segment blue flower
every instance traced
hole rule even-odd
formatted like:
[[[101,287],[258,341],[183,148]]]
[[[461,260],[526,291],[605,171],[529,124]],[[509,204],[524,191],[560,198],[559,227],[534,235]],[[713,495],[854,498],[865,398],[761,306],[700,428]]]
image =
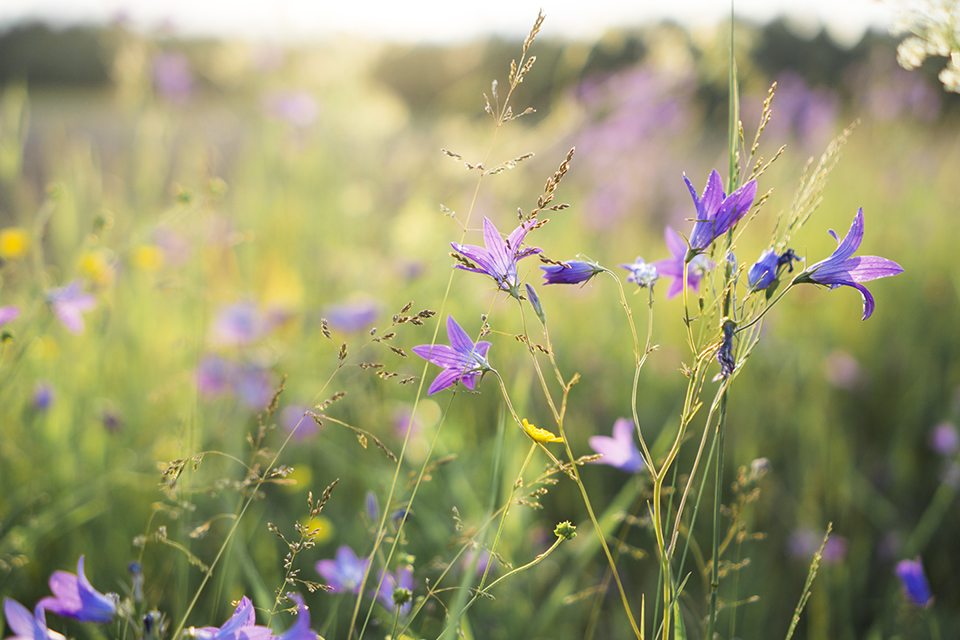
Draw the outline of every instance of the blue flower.
[[[78,279],[66,286],[53,289],[48,293],[48,300],[56,316],[60,321],[71,333],[78,334],[82,333],[84,329],[83,313],[91,310],[98,304],[95,295],[83,293],[81,283]]]
[[[606,270],[596,263],[576,260],[566,262],[561,265],[549,265],[540,267],[544,272],[544,284],[577,284],[586,282],[596,275]]]
[[[517,270],[517,262],[521,259],[541,252],[540,248],[530,247],[520,249],[525,237],[539,222],[535,219],[530,219],[519,226],[504,240],[492,222],[485,217],[483,232],[486,247],[450,243],[455,251],[454,255],[463,262],[455,267],[465,270],[488,275],[497,283],[499,289],[508,292],[515,297],[519,297]]]
[[[16,635],[5,640],[66,640],[63,635],[48,629],[46,625],[44,608],[39,602],[35,608],[35,613],[31,614],[29,610],[18,602],[9,598],[4,598],[4,611],[7,624]]]
[[[300,595],[296,594],[290,594],[289,597],[297,604],[298,610],[297,619],[293,626],[277,638],[277,640],[318,640],[319,636],[310,626],[310,620],[309,611]]]
[[[862,207],[860,208],[846,237],[841,241],[833,229],[829,232],[839,243],[837,250],[829,257],[809,267],[797,276],[795,283],[811,283],[827,285],[831,290],[843,285],[855,288],[861,293],[864,303],[864,312],[862,320],[869,318],[873,311],[875,305],[873,297],[862,283],[880,278],[896,275],[902,272],[903,268],[891,260],[874,256],[865,256],[851,257],[859,247],[863,238],[864,226]]]
[[[588,441],[591,448],[602,456],[596,463],[609,465],[629,473],[639,472],[644,466],[643,460],[634,440],[634,426],[632,420],[621,418],[615,421],[613,428],[613,437],[603,436],[591,436]]]
[[[475,344],[451,316],[448,316],[447,331],[451,345],[421,345],[413,348],[414,353],[445,369],[435,378],[428,391],[429,395],[462,381],[467,388],[473,390],[477,381],[484,372],[491,370],[485,357],[492,343],[485,341],[480,341]]]
[[[205,627],[194,630],[194,635],[200,640],[271,640],[273,636],[270,627],[256,625],[256,614],[252,603],[245,595],[240,601],[234,613],[229,620],[220,627]]]
[[[685,281],[687,287],[695,291],[698,290],[702,274],[711,269],[713,265],[706,256],[696,256],[686,266],[686,278],[683,277],[687,247],[680,234],[668,226],[665,230],[665,240],[672,257],[657,261],[652,264],[656,269],[659,276],[675,278],[667,291],[666,298],[672,298],[682,293]]]
[[[83,622],[109,623],[116,615],[118,598],[114,595],[104,595],[95,590],[86,577],[84,571],[84,556],[80,556],[76,575],[61,571],[54,572],[48,581],[54,596],[41,599],[37,606],[62,616],[71,617]]]
[[[752,206],[757,190],[756,180],[751,180],[728,196],[724,193],[722,179],[715,169],[710,175],[702,195],[698,197],[695,189],[684,174],[684,180],[693,199],[696,209],[696,217],[694,227],[689,240],[690,249],[694,254],[704,251],[718,237],[724,234],[742,218]]]
[[[642,257],[638,256],[635,262],[631,264],[619,264],[621,268],[627,269],[630,273],[627,277],[627,281],[636,283],[641,288],[651,288],[660,277],[658,270],[655,264],[645,262]]]
[[[782,267],[787,266],[789,273],[793,271],[792,261],[801,260],[792,249],[788,249],[779,255],[769,249],[764,251],[748,272],[748,285],[755,290],[764,290],[774,283],[782,272]]]
[[[316,563],[316,569],[330,587],[332,592],[338,592],[359,593],[361,584],[367,564],[367,560],[361,560],[349,546],[343,545],[338,548],[335,560],[325,559]]]
[[[912,604],[921,608],[929,605],[933,599],[919,556],[914,560],[903,560],[897,564],[895,571],[901,582],[907,600]]]

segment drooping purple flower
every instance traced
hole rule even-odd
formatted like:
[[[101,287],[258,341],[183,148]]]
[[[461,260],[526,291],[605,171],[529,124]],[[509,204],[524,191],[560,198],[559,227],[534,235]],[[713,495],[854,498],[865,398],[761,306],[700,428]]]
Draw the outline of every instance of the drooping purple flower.
[[[543,325],[546,323],[546,318],[545,313],[538,295],[533,287],[529,283],[525,283],[525,287],[527,294],[528,301],[530,302],[531,306]]]
[[[591,436],[588,441],[591,448],[603,456],[596,463],[609,465],[629,473],[635,473],[641,470],[644,465],[643,460],[634,440],[634,426],[631,420],[624,418],[616,419],[613,429],[613,437],[603,436]]]
[[[658,270],[655,264],[646,262],[639,255],[633,264],[619,264],[621,268],[627,269],[630,273],[627,277],[627,281],[635,283],[641,288],[651,288],[660,277]]]
[[[709,177],[702,196],[698,197],[695,189],[685,175],[683,177],[696,206],[696,219],[689,241],[691,252],[698,253],[704,251],[718,237],[724,234],[742,218],[752,206],[757,190],[756,180],[751,180],[728,196],[724,193],[722,179],[717,171],[713,170]]]
[[[669,300],[683,292],[684,282],[683,274],[687,247],[681,236],[675,230],[668,226],[665,230],[665,240],[672,257],[657,261],[652,264],[656,269],[659,276],[674,278],[669,287],[666,296]],[[707,257],[702,255],[693,258],[686,266],[686,286],[697,292],[703,273],[712,268],[712,264]]]
[[[606,270],[596,263],[578,260],[566,261],[561,265],[549,265],[540,267],[544,272],[544,284],[576,284],[585,283],[598,274]]]
[[[957,429],[951,422],[942,422],[934,427],[931,431],[929,438],[929,444],[932,450],[944,457],[951,457],[955,455],[960,448],[960,435],[958,435]]]
[[[297,604],[298,610],[297,619],[293,626],[277,638],[277,640],[318,640],[319,636],[310,626],[310,620],[309,611],[300,595],[296,594],[290,594],[289,597]]]
[[[447,329],[450,345],[421,345],[413,348],[414,353],[445,369],[435,378],[428,391],[428,396],[461,381],[469,390],[474,390],[477,382],[484,373],[491,369],[486,359],[486,355],[491,345],[489,341],[480,341],[475,344],[457,323],[452,316],[448,316]]]
[[[118,598],[114,595],[104,595],[95,590],[89,582],[84,573],[84,556],[81,556],[78,562],[76,575],[61,571],[55,571],[49,579],[49,585],[55,596],[41,599],[37,606],[62,616],[71,617],[83,622],[109,623],[114,617],[117,610]]]
[[[894,570],[901,582],[907,600],[915,606],[923,608],[929,605],[933,599],[923,568],[920,558],[912,560],[906,559],[899,562]]]
[[[25,607],[18,602],[9,598],[4,598],[4,611],[7,624],[15,635],[5,640],[66,640],[64,636],[47,628],[45,620],[45,611],[42,605],[38,603],[33,614]]]
[[[400,604],[400,614],[405,615],[412,606],[412,593],[414,589],[413,568],[408,565],[397,569],[396,573],[382,572],[380,587],[376,595],[377,599],[390,611],[395,611]]]
[[[16,319],[20,314],[20,309],[16,306],[5,306],[0,308],[0,327]]]
[[[48,300],[56,316],[68,331],[77,335],[83,332],[84,324],[82,313],[89,311],[96,307],[97,301],[95,295],[83,293],[80,280],[75,280],[65,287],[55,288],[48,293]]]
[[[782,254],[778,254],[769,248],[764,251],[748,272],[748,283],[751,288],[758,291],[766,289],[776,281],[786,266],[789,273],[793,271],[793,261],[802,261],[792,249],[786,249]]]
[[[873,311],[875,304],[872,295],[861,283],[902,273],[903,269],[900,265],[888,259],[874,256],[865,256],[851,257],[859,247],[863,238],[864,226],[862,207],[857,213],[848,233],[842,241],[832,229],[830,233],[839,243],[837,250],[829,257],[807,268],[794,281],[798,283],[811,283],[827,285],[831,290],[843,285],[855,288],[861,293],[864,303],[864,312],[862,320],[869,318]]]
[[[335,560],[329,559],[322,560],[316,563],[316,570],[324,579],[332,592],[359,593],[364,574],[367,564],[367,560],[359,558],[349,546],[343,545],[338,548]]]
[[[272,640],[273,636],[270,627],[256,625],[256,616],[254,606],[245,595],[240,601],[234,613],[229,620],[220,627],[205,627],[194,630],[195,636],[201,640]]]
[[[515,297],[519,297],[517,270],[517,262],[521,259],[541,252],[541,248],[531,247],[521,248],[526,235],[537,225],[537,219],[531,219],[522,223],[504,240],[492,222],[485,216],[483,232],[486,247],[451,243],[456,255],[465,263],[454,265],[460,269],[488,275],[497,283],[499,289],[508,292]]]

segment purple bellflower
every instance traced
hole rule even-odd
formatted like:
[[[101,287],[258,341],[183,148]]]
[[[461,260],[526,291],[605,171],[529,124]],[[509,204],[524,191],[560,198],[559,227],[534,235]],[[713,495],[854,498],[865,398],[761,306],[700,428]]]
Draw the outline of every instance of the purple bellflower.
[[[405,615],[410,609],[412,605],[412,593],[414,589],[413,570],[410,565],[398,568],[395,574],[387,572],[381,573],[381,582],[376,597],[389,611],[395,611],[399,605],[401,615]]]
[[[674,278],[667,291],[666,298],[672,298],[683,292],[684,280],[683,276],[687,247],[681,236],[675,230],[668,226],[665,230],[665,240],[672,257],[660,260],[652,263],[659,276]],[[686,266],[686,286],[694,291],[698,291],[702,274],[712,268],[712,264],[706,256],[696,256]]]
[[[45,620],[45,611],[42,605],[38,603],[33,614],[25,607],[18,602],[9,598],[4,598],[4,611],[7,624],[16,635],[5,640],[66,640],[64,636],[47,628]]]
[[[0,327],[16,319],[20,315],[20,311],[19,307],[13,306],[0,307]]]
[[[234,613],[229,620],[220,627],[206,627],[194,630],[194,636],[200,640],[269,640],[273,637],[270,627],[256,625],[256,618],[254,606],[245,595],[240,601]]]
[[[271,324],[255,303],[248,301],[242,301],[222,307],[218,312],[212,326],[211,335],[213,341],[217,344],[228,346],[243,346],[257,341],[266,335],[271,328]]]
[[[693,198],[696,209],[696,217],[694,227],[689,240],[690,250],[694,255],[707,249],[714,240],[725,233],[745,215],[752,205],[756,195],[757,185],[755,180],[751,180],[728,196],[724,193],[722,180],[717,170],[712,170],[702,195],[698,197],[696,191],[684,174],[684,180]]]
[[[364,574],[367,564],[367,560],[361,560],[349,546],[343,545],[338,548],[335,560],[327,559],[316,562],[316,570],[324,579],[332,592],[359,593]]]
[[[62,616],[71,617],[83,622],[109,623],[113,619],[117,611],[118,598],[114,595],[104,595],[95,590],[86,577],[84,571],[84,556],[81,556],[78,562],[76,575],[61,571],[55,571],[49,579],[49,585],[55,596],[41,599],[38,604],[39,607]]]
[[[48,300],[56,316],[68,331],[74,334],[81,334],[85,328],[82,313],[92,310],[98,304],[95,295],[83,293],[81,283],[78,279],[66,286],[53,289],[48,293]]]
[[[491,343],[487,341],[480,341],[475,344],[457,323],[452,316],[448,316],[447,329],[450,345],[421,345],[413,348],[414,353],[445,369],[435,378],[428,391],[428,396],[461,381],[469,390],[474,390],[478,379],[491,368],[487,362],[486,355]]]
[[[451,243],[457,257],[462,263],[454,266],[461,269],[488,275],[497,283],[499,289],[508,292],[515,297],[519,297],[519,286],[517,272],[517,262],[521,259],[541,252],[541,248],[531,247],[520,249],[526,235],[539,223],[535,218],[522,223],[504,240],[492,222],[485,216],[483,232],[486,248],[473,245],[464,245],[457,243]]]
[[[660,277],[658,270],[655,264],[645,262],[642,257],[638,256],[635,262],[631,264],[619,264],[621,268],[627,269],[630,273],[627,277],[627,281],[635,283],[641,288],[651,288]]]
[[[543,308],[538,295],[533,287],[528,282],[525,285],[528,300],[542,324],[545,324],[546,320],[545,312]]]
[[[591,436],[588,441],[591,448],[602,456],[596,463],[609,465],[629,473],[635,473],[641,470],[644,465],[643,460],[634,440],[634,426],[632,420],[621,418],[615,421],[613,428],[613,437],[603,436]]]
[[[318,640],[319,636],[310,626],[310,620],[309,611],[300,595],[296,594],[290,594],[290,598],[297,604],[298,612],[297,619],[293,626],[277,638],[277,640]]]
[[[933,600],[927,580],[919,557],[914,560],[903,559],[896,566],[895,571],[901,582],[907,600],[915,606],[923,608],[929,605]]]
[[[829,257],[807,268],[796,277],[794,283],[811,283],[827,285],[831,290],[843,285],[855,288],[861,293],[864,303],[864,312],[862,320],[869,318],[873,311],[875,304],[872,295],[861,283],[902,273],[903,269],[900,265],[888,259],[874,256],[865,256],[851,257],[859,247],[863,238],[864,226],[862,207],[857,213],[848,233],[842,241],[832,229],[830,233],[839,243],[837,250]]]
[[[793,261],[801,260],[792,249],[787,249],[780,255],[769,249],[764,251],[748,272],[748,283],[751,288],[758,291],[766,289],[777,280],[782,272],[783,267],[787,268],[789,273],[793,271]]]
[[[574,284],[585,283],[598,274],[606,270],[596,263],[577,260],[574,260],[565,262],[561,265],[549,265],[540,267],[544,272],[544,284]]]

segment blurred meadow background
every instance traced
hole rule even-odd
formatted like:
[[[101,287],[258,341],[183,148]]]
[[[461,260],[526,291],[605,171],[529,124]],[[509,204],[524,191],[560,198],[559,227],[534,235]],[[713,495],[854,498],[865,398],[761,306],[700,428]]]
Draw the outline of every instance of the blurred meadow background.
[[[294,523],[309,521],[307,499],[340,479],[318,517],[316,545],[293,558],[300,579],[324,582],[315,565],[347,544],[361,557],[370,552],[381,512],[403,512],[428,452],[434,462],[410,507],[400,549],[414,566],[415,598],[451,564],[444,589],[473,567],[456,553],[510,491],[529,443],[505,416],[495,377],[486,376],[477,394],[424,393],[410,419],[424,363],[411,353],[453,314],[474,337],[482,315],[506,304],[487,283],[457,271],[446,303],[451,241],[458,241],[478,180],[441,148],[474,163],[484,159],[495,128],[483,105],[495,78],[502,88],[522,40],[491,38],[444,44],[400,44],[345,36],[289,45],[139,32],[118,23],[101,27],[11,26],[0,37],[0,307],[17,306],[21,315],[0,328],[0,592],[33,608],[54,570],[71,570],[84,554],[88,578],[102,591],[124,592],[133,560],[143,563],[145,599],[178,621],[234,522],[233,514],[251,490],[249,467],[265,467],[307,410],[343,391],[322,423],[302,422],[279,459],[285,471],[260,487],[189,619],[190,626],[220,625],[243,594],[267,610],[284,581],[287,546],[268,526],[295,540]],[[769,469],[741,517],[749,534],[727,558],[743,564],[721,583],[720,637],[767,638],[785,633],[828,522],[833,529],[797,638],[960,638],[960,464],[960,277],[956,248],[960,171],[960,98],[937,81],[942,58],[910,72],[897,65],[895,37],[869,30],[853,45],[779,21],[734,24],[742,122],[750,144],[770,85],[778,85],[758,153],[768,159],[787,146],[759,183],[772,196],[737,242],[736,255],[749,263],[767,246],[776,213],[790,207],[804,165],[858,120],[823,193],[824,201],[791,246],[811,263],[832,252],[859,206],[866,216],[863,252],[897,260],[905,273],[870,285],[878,309],[862,323],[860,297],[849,289],[798,288],[767,316],[763,337],[730,396],[724,455],[726,503],[739,468],[765,458]],[[556,198],[570,205],[528,239],[556,261],[581,253],[607,266],[666,257],[664,225],[685,230],[692,211],[683,173],[700,189],[710,169],[726,170],[730,23],[692,30],[670,23],[614,29],[591,41],[552,37],[549,15],[532,51],[538,60],[512,97],[515,111],[536,110],[499,130],[489,166],[533,152],[513,169],[484,179],[473,206],[466,242],[479,244],[482,215],[510,230],[518,206],[528,212],[571,147],[577,150]],[[494,578],[547,549],[558,521],[578,523],[579,536],[472,607],[463,634],[480,639],[630,637],[617,597],[596,595],[609,578],[576,486],[560,474],[536,507],[512,506],[491,571]],[[570,395],[566,432],[575,454],[630,413],[634,349],[615,289],[606,277],[583,287],[539,287],[561,370],[582,376]],[[624,530],[618,566],[630,594],[657,593],[656,546],[644,524],[649,478],[600,464],[579,471],[614,540]],[[655,456],[668,444],[685,396],[681,362],[688,358],[680,298],[666,299],[663,281],[655,289],[655,350],[641,372],[636,412]],[[519,414],[549,427],[514,317],[500,313],[490,352]],[[314,628],[326,638],[348,638],[353,599],[342,594],[304,591]],[[679,604],[691,622],[704,617],[710,515]],[[921,557],[935,601],[926,610],[910,605],[893,570],[899,560]],[[439,637],[453,589],[429,599],[408,637]],[[47,620],[68,637],[103,638],[105,631],[90,625]],[[411,300],[412,311],[445,309],[421,326],[395,319]],[[645,327],[646,293],[625,282],[635,318]],[[368,636],[390,634],[391,614],[376,608]],[[169,464],[202,453],[173,482],[160,476]],[[411,431],[392,504],[385,502],[396,468],[408,426]],[[521,278],[538,284],[540,272],[534,259],[521,263]],[[680,453],[687,470],[697,448],[693,441]]]

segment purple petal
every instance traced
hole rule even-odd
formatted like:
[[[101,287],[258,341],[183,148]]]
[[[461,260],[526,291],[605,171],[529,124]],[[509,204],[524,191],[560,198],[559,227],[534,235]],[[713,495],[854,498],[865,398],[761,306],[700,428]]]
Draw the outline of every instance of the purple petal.
[[[891,260],[875,256],[860,256],[843,261],[849,278],[854,282],[864,282],[895,275],[903,272],[903,268],[898,264]]]
[[[7,306],[3,307],[0,307],[0,326],[1,326],[17,318],[20,314],[20,309],[15,306]]]
[[[719,173],[714,168],[709,177],[698,207],[698,219],[708,219],[714,217],[722,202],[725,196],[723,189],[723,182]]]
[[[872,296],[865,286],[858,283],[851,282],[848,286],[850,286],[859,290],[862,296],[864,305],[864,313],[861,320],[866,320],[872,315],[875,304]]]
[[[683,173],[683,179],[691,195],[695,205],[696,210],[699,211],[701,207],[700,206],[700,199],[694,187],[688,178]]]
[[[615,421],[613,428],[613,438],[619,442],[632,444],[634,430],[633,423],[630,419],[620,418]]]
[[[296,602],[299,612],[295,623],[289,630],[280,636],[278,640],[317,640],[318,635],[310,627],[310,619],[309,612],[301,596],[293,593],[290,597]]]
[[[445,369],[435,378],[428,390],[428,395],[431,395],[452,385],[460,378],[461,372],[454,369]]]
[[[434,364],[444,368],[462,368],[464,364],[464,358],[460,352],[447,345],[436,344],[438,345],[421,345],[413,348],[414,353]]]
[[[461,354],[461,360],[466,360],[474,350],[474,343],[452,316],[448,316],[447,331],[451,347]]]
[[[508,268],[512,261],[505,242],[494,225],[489,219],[485,217],[483,232],[486,248],[489,253],[496,268],[496,274],[490,275],[506,275]]]
[[[688,247],[686,241],[671,227],[667,226],[665,229],[665,241],[668,249],[672,256],[682,258],[686,255]]]
[[[862,207],[859,208],[851,227],[847,234],[836,250],[827,260],[832,262],[845,260],[851,256],[861,244],[864,232],[864,223]],[[835,238],[837,234],[833,234]]]

